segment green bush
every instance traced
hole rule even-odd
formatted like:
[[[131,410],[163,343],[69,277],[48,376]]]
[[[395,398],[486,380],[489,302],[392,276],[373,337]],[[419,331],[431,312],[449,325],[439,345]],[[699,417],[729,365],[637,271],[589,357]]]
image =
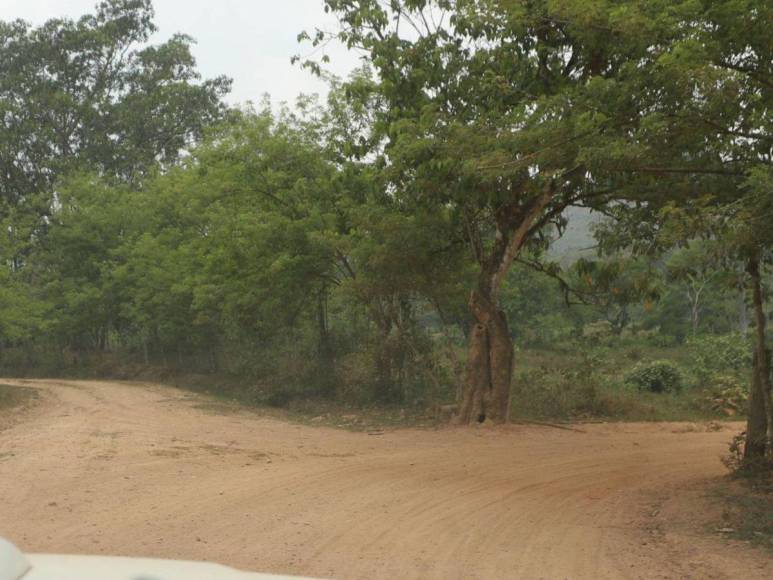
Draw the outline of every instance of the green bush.
[[[625,382],[630,385],[634,386],[640,390],[657,393],[674,392],[681,390],[683,383],[683,377],[679,367],[670,361],[664,360],[658,360],[656,361],[638,363],[625,377]]]
[[[366,350],[361,352],[353,352],[339,358],[336,365],[336,399],[348,403],[360,404],[371,403],[374,398],[374,393],[377,387],[377,374],[373,354]]]
[[[597,408],[597,390],[595,382],[572,371],[542,368],[523,372],[516,379],[512,400],[514,415],[536,418],[554,418],[567,419],[585,416],[598,416],[606,414]]]
[[[516,378],[512,399],[512,409],[515,417],[567,419],[614,416],[623,412],[609,395],[609,391],[603,377],[599,375],[599,359],[585,352],[574,368],[558,368],[554,366],[543,366],[520,373]]]
[[[671,348],[677,345],[679,342],[675,336],[659,332],[646,334],[642,338],[645,343],[651,346],[662,348]]]
[[[707,335],[691,338],[687,343],[692,355],[692,361],[700,378],[704,380],[717,371],[740,370],[751,368],[752,358],[751,346],[748,339],[740,334],[736,333],[724,335]]]

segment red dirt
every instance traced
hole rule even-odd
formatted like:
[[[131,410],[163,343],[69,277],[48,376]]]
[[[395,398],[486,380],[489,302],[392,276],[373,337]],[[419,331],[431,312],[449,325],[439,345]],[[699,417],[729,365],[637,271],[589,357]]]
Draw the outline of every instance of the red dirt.
[[[695,492],[724,473],[719,459],[738,425],[730,425],[717,432],[690,429],[680,424],[603,424],[582,426],[584,433],[534,426],[389,431],[379,436],[291,424],[246,411],[222,414],[201,407],[208,399],[159,385],[101,382],[3,380],[41,389],[42,403],[0,434],[0,533],[30,552],[84,553],[208,560],[250,570],[339,578],[523,578],[527,579],[712,578],[768,578],[773,562],[767,554],[718,537],[706,528],[704,509],[711,499]]]

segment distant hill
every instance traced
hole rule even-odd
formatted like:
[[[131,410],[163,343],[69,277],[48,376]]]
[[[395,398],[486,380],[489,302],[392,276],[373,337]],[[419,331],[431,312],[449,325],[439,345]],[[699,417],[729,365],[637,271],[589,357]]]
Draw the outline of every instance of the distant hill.
[[[592,257],[595,253],[596,241],[593,236],[593,226],[602,220],[603,216],[588,209],[579,207],[569,207],[564,214],[568,221],[568,225],[563,235],[552,243],[548,254],[552,259],[556,259],[563,264],[569,264],[582,257]]]

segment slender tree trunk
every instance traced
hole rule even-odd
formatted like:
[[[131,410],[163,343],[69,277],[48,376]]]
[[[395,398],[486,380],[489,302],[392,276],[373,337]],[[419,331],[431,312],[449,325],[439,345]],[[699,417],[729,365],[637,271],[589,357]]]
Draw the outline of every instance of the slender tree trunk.
[[[691,319],[692,335],[695,336],[697,335],[699,326],[699,310],[697,302],[694,302],[691,308]]]
[[[700,290],[690,286],[686,292],[690,308],[690,315],[691,331],[693,336],[697,335],[699,324],[700,310],[699,306]]]
[[[752,288],[752,299],[756,325],[754,364],[754,372],[749,401],[749,410],[747,424],[747,441],[744,453],[745,460],[752,461],[773,453],[773,408],[771,400],[770,353],[766,345],[766,321],[759,257],[756,253],[748,260],[747,269],[750,276]]]
[[[739,318],[738,319],[739,331],[742,335],[746,335],[748,331],[749,327],[749,319],[747,307],[744,293],[743,291],[739,293],[738,309],[739,308],[738,314]]]
[[[318,355],[325,361],[332,361],[333,349],[330,339],[330,334],[328,321],[327,304],[327,295],[323,294],[318,297],[318,330],[319,334],[318,341]]]
[[[319,378],[319,387],[323,395],[333,396],[335,388],[335,369],[333,348],[330,339],[327,310],[327,295],[324,290],[319,294],[317,303],[318,341],[318,352],[320,377]]]

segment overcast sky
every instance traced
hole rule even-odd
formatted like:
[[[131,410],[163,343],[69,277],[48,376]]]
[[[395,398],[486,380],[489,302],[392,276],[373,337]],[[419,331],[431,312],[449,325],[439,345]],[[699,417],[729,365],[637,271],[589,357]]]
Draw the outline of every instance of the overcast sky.
[[[158,42],[177,32],[189,34],[198,41],[193,50],[203,77],[211,77],[224,74],[235,80],[229,101],[235,104],[250,101],[259,102],[266,92],[276,101],[293,101],[299,93],[325,93],[325,85],[309,73],[290,63],[291,56],[298,53],[304,54],[311,50],[308,44],[298,45],[296,38],[301,30],[311,31],[316,27],[332,29],[336,23],[323,11],[323,0],[154,0],[158,32],[153,41]],[[98,0],[0,0],[0,20],[23,19],[37,25],[50,18],[67,16],[73,18],[92,11]],[[339,47],[326,49],[332,61],[326,68],[344,77],[357,64],[356,56]]]

